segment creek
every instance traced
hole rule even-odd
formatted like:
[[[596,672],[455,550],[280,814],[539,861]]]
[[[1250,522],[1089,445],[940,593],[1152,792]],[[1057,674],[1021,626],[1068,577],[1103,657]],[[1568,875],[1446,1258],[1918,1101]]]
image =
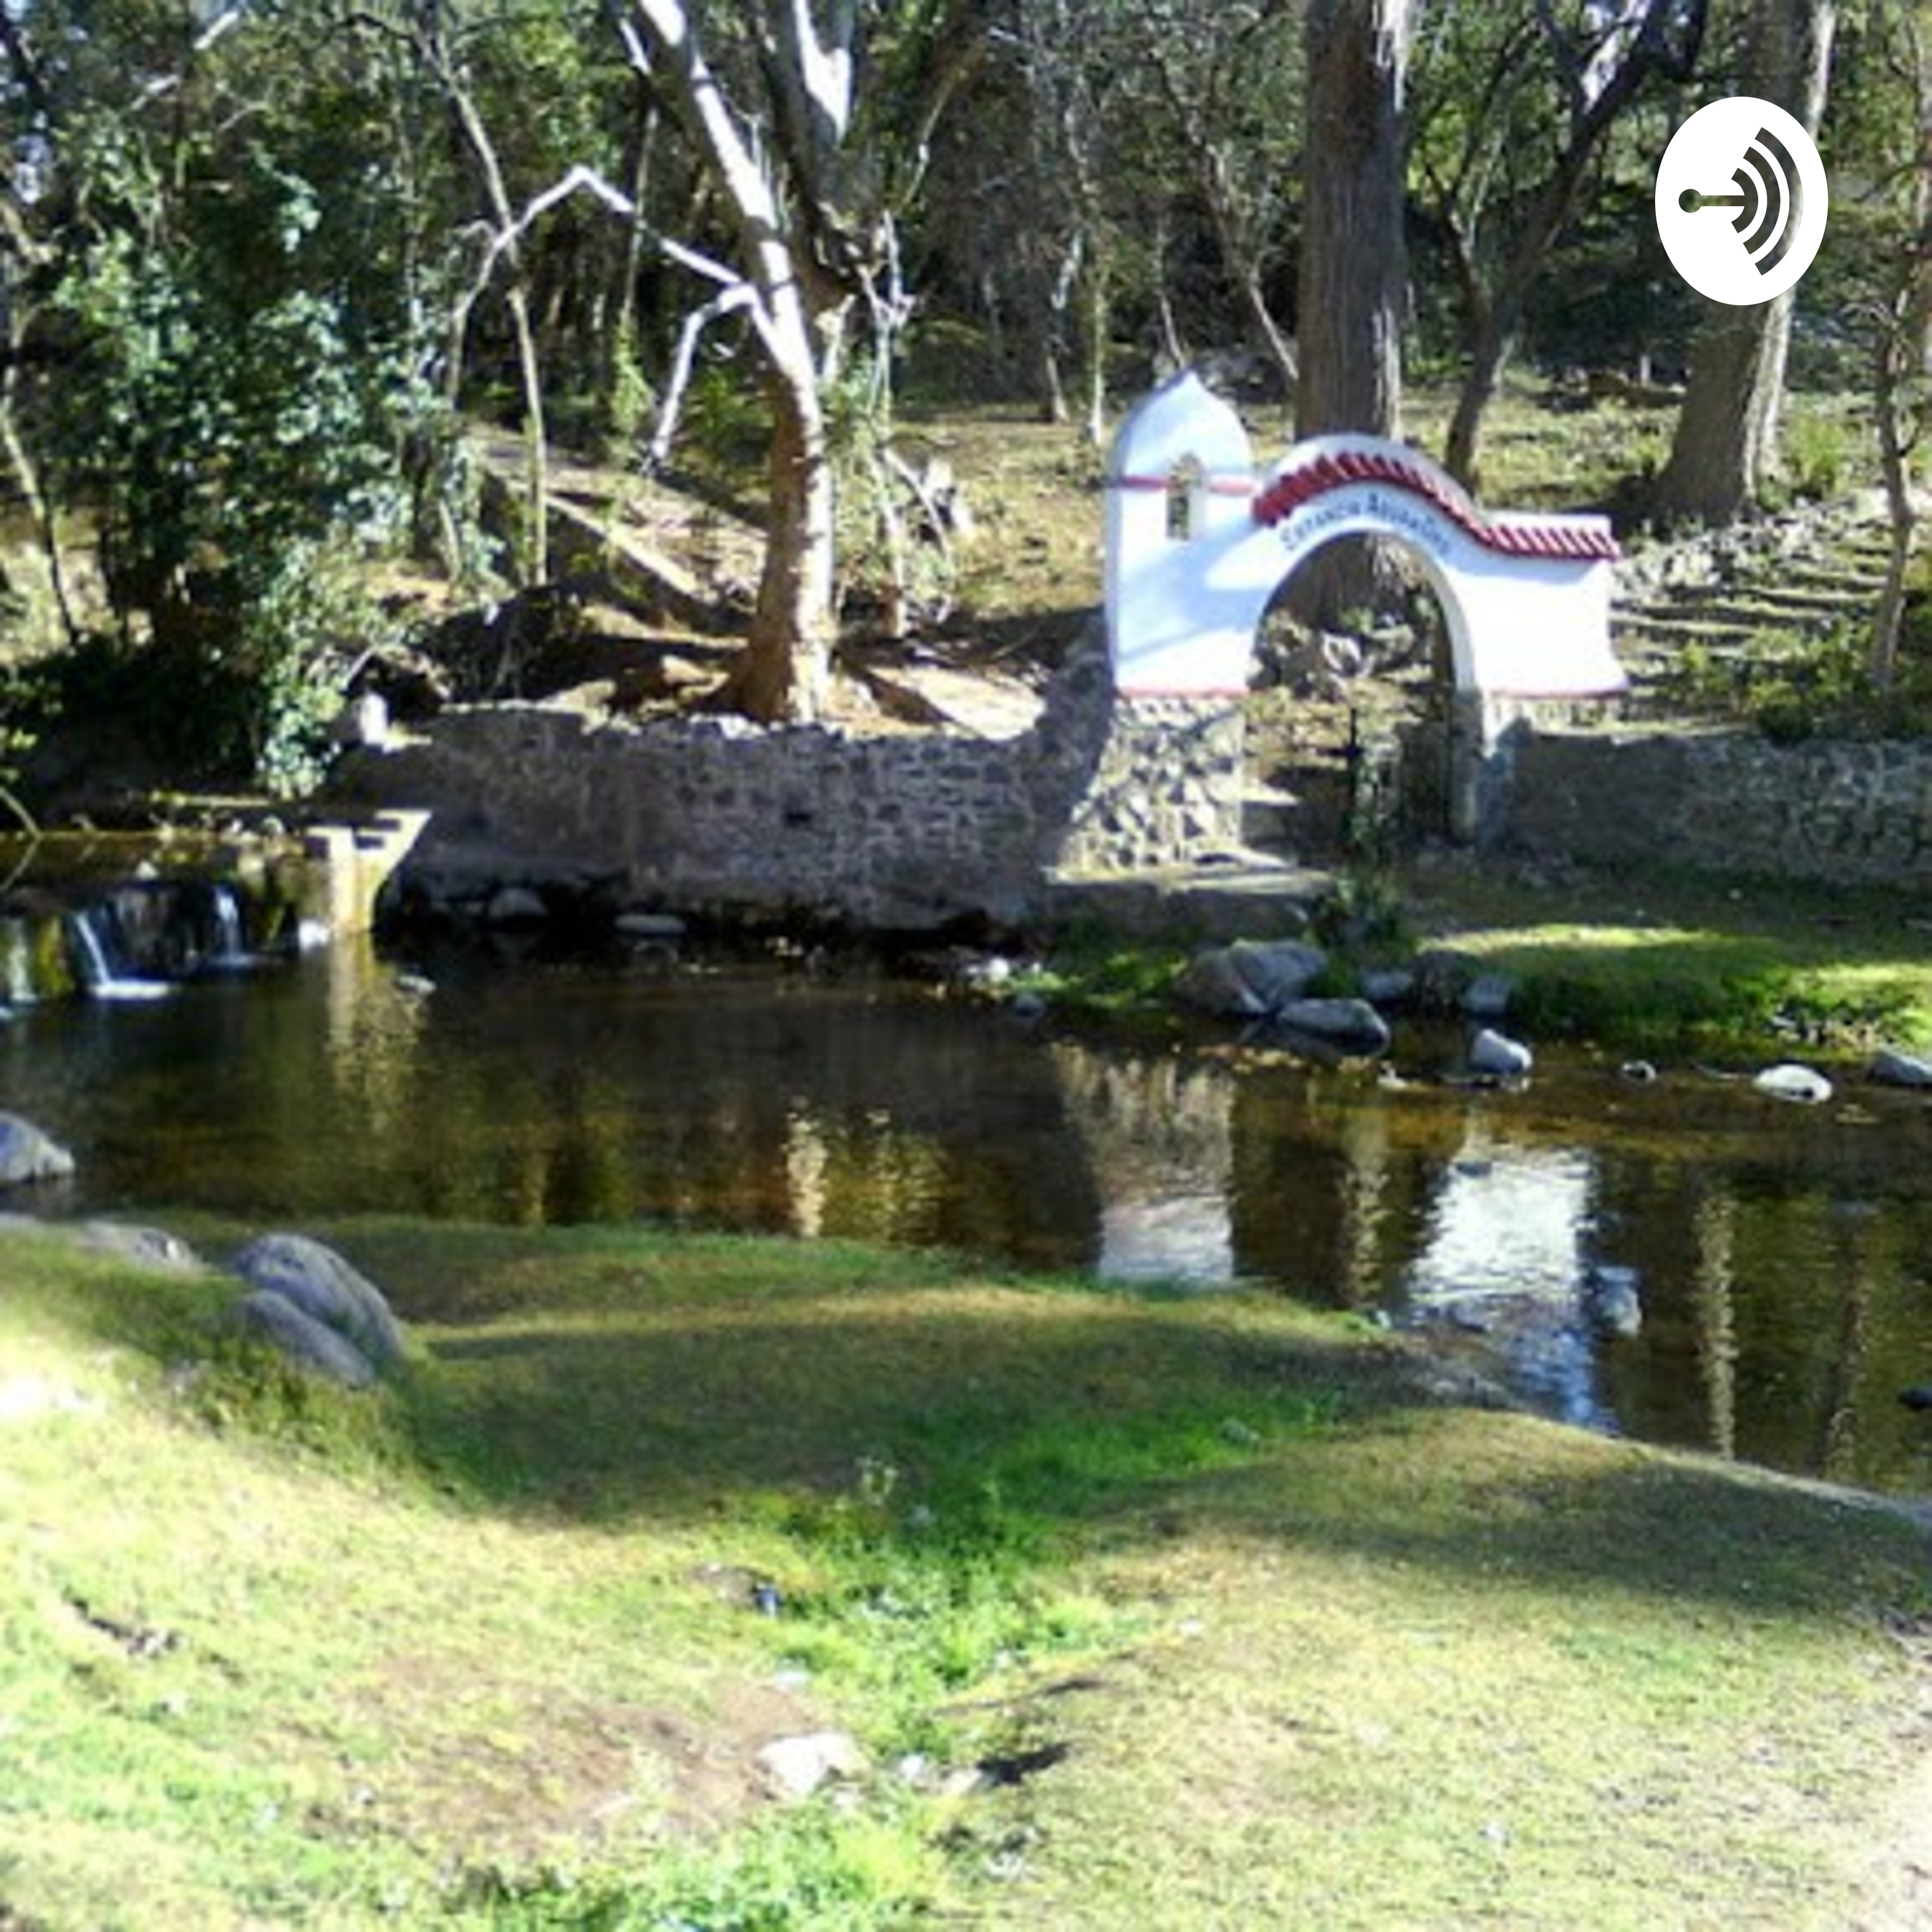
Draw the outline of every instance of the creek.
[[[34,1119],[74,1149],[81,1172],[45,1209],[154,1216],[190,1208],[261,1226],[365,1212],[547,1224],[632,1220],[946,1247],[1018,1264],[1214,1288],[1239,1281],[1412,1329],[1547,1414],[1588,1426],[1883,1488],[1932,1486],[1932,1419],[1901,1406],[1900,1390],[1932,1380],[1932,1119],[1923,1099],[1850,1082],[1824,1107],[1798,1108],[1688,1065],[1638,1086],[1602,1062],[1547,1053],[1522,1091],[1464,1088],[1436,1078],[1427,1043],[1397,1040],[1398,1083],[1361,1066],[1324,1066],[1204,1034],[1156,1040],[1037,1018],[869,972],[655,956],[577,962],[455,952],[413,972],[346,943],[268,972],[207,977],[152,999],[74,999],[22,1010],[0,1030],[0,1105]]]

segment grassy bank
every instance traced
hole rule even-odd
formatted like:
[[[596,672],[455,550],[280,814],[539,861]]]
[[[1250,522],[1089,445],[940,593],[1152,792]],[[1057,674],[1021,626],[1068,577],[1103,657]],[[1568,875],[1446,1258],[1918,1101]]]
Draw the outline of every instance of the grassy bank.
[[[380,1224],[335,1233],[410,1317],[417,1359],[407,1380],[376,1399],[334,1394],[208,1340],[219,1282],[159,1280],[23,1238],[0,1250],[0,1924],[162,1926],[366,1922],[848,1928],[920,1920],[1018,1926],[1844,1926],[1902,1851],[1891,1805],[1916,1755],[1923,1534],[1889,1514],[1510,1416],[1421,1403],[1402,1358],[1372,1331],[1251,1298],[1131,1296],[848,1246]],[[774,1738],[848,1731],[869,1767],[830,1796],[776,1803],[754,1760]]]
[[[1471,855],[1437,855],[1393,874],[1348,880],[1333,920],[1316,935],[1332,946],[1333,963],[1314,991],[1352,993],[1365,965],[1400,965],[1420,950],[1447,947],[1516,982],[1512,1024],[1540,1039],[1565,1039],[1628,1052],[1679,1050],[1761,1057],[1795,1048],[1852,1055],[1880,1044],[1932,1048],[1932,902],[1894,892],[1664,873],[1642,876],[1519,868]],[[1193,950],[1185,944],[1130,942],[1088,932],[1060,944],[1018,984],[1066,1009],[1105,1016],[1145,1018],[1178,1012],[1174,988]],[[1365,943],[1351,932],[1358,923],[1372,928]]]
[[[1877,1043],[1932,1046],[1932,904],[1897,892],[1666,874],[1642,875],[1527,873],[1472,860],[1446,862],[1412,872],[1402,884],[1406,919],[1424,942],[1450,945],[1519,980],[1526,1020],[1551,1032],[1626,1046],[1688,1045],[1762,1052],[1790,1041],[1852,1052]]]

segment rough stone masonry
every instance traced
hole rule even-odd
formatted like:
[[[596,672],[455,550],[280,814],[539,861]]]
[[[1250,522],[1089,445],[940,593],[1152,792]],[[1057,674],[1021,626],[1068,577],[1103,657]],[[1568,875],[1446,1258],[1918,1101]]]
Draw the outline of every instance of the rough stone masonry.
[[[872,929],[929,929],[965,916],[1018,924],[1037,913],[1054,878],[1139,872],[1193,864],[1238,849],[1245,734],[1238,705],[1228,700],[1128,698],[1117,692],[1100,639],[1090,637],[1057,676],[1031,729],[1004,738],[950,729],[896,730],[823,725],[766,728],[730,717],[608,721],[539,704],[450,708],[412,741],[357,750],[340,767],[334,791],[349,802],[430,811],[404,877],[544,884],[575,877],[598,880],[628,900],[688,911],[740,916],[832,915]]]

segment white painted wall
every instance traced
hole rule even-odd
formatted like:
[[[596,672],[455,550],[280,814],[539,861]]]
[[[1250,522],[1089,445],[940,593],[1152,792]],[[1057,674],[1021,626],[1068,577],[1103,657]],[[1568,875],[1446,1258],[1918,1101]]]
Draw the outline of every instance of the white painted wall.
[[[1117,688],[1126,695],[1237,695],[1247,689],[1258,626],[1281,586],[1316,549],[1346,535],[1375,535],[1400,542],[1418,561],[1443,604],[1459,689],[1475,695],[1521,698],[1576,698],[1616,694],[1628,684],[1610,644],[1609,614],[1615,546],[1606,518],[1486,514],[1420,452],[1377,438],[1333,436],[1296,446],[1268,472],[1257,473],[1248,436],[1235,412],[1188,373],[1154,390],[1130,412],[1116,438],[1107,471],[1106,602],[1110,651]],[[1322,463],[1354,462],[1373,480],[1330,482],[1270,521],[1270,492],[1304,486]],[[1496,544],[1593,550],[1585,556],[1512,554]],[[1198,475],[1177,490],[1176,472]]]

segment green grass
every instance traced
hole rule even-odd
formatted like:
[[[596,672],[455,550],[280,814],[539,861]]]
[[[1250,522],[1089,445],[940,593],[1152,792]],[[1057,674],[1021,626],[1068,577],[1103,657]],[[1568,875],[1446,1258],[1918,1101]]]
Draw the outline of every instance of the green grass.
[[[1844,1052],[1880,1042],[1932,1045],[1932,909],[1897,893],[1664,874],[1567,877],[1553,881],[1471,861],[1415,872],[1408,881],[1411,920],[1421,934],[1472,955],[1520,980],[1523,1022],[1542,1030],[1630,1047],[1687,1045],[1762,1052],[1783,1042]]]
[[[158,1282],[34,1240],[0,1249],[0,1922],[147,1928],[274,1923],[848,1928],[929,1921],[1036,1926],[1844,1924],[1907,1762],[1924,1592],[1918,1534],[1887,1513],[1516,1418],[1425,1406],[1394,1344],[1354,1323],[1252,1297],[1129,1294],[850,1246],[376,1223],[334,1232],[410,1317],[414,1366],[379,1396],[334,1394],[208,1338],[223,1283]],[[874,1768],[836,1798],[780,1807],[760,1794],[751,1760],[770,1738],[829,1727],[852,1732]]]

